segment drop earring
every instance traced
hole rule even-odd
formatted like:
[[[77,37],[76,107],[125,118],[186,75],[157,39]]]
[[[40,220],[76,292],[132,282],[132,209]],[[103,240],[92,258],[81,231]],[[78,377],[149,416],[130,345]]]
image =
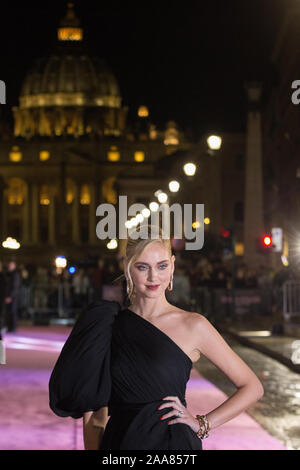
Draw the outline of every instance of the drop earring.
[[[168,290],[171,291],[173,288],[173,273],[172,276],[168,286]]]
[[[126,277],[126,290],[127,296],[129,293],[129,289],[128,280]]]

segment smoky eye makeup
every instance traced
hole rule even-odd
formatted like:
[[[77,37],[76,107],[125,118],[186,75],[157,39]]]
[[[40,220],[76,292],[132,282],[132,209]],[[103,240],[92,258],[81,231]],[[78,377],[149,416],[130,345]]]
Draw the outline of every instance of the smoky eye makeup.
[[[142,268],[146,268],[150,266],[148,264],[144,264],[140,263],[142,264],[136,264],[135,267],[140,270],[145,270]],[[159,269],[163,268],[167,268],[168,267],[168,263],[164,262],[162,262],[158,264]],[[140,269],[141,268],[143,269]]]

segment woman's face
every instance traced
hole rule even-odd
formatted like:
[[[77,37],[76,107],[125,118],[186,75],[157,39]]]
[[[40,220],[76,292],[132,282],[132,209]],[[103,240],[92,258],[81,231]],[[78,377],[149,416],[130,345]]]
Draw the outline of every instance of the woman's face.
[[[170,260],[167,249],[159,242],[158,243],[154,243],[146,247],[140,257],[130,266],[130,272],[134,286],[136,295],[140,295],[153,298],[161,296],[165,291],[168,286],[174,270],[174,265],[175,257],[173,254]],[[151,286],[158,286],[155,288],[151,288]]]

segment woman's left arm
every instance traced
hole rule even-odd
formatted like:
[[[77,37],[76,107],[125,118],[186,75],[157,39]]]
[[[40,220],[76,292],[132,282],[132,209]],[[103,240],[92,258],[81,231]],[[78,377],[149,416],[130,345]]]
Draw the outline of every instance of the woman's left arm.
[[[217,408],[211,411],[206,415],[210,425],[210,429],[213,429],[232,419],[244,411],[252,404],[259,400],[263,396],[264,392],[263,386],[258,378],[255,374],[246,364],[229,346],[219,333],[205,317],[199,314],[195,327],[195,332],[198,338],[198,348],[203,355],[226,375],[237,388],[236,392]]]
[[[83,430],[84,444],[85,450],[99,450],[105,429],[108,415],[108,407],[103,407],[96,411],[91,411],[83,413]]]

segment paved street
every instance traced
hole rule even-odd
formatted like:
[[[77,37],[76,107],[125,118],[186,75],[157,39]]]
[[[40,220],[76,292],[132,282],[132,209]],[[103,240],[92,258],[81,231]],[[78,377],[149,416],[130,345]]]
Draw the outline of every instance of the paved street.
[[[300,450],[300,375],[292,371],[284,365],[273,359],[253,349],[243,346],[229,336],[223,335],[225,339],[239,356],[251,367],[263,383],[265,393],[261,400],[248,409],[247,413],[263,426],[268,432],[277,438],[290,449]],[[196,366],[197,370],[205,377],[228,395],[232,394],[235,388],[225,376],[209,362],[203,356]]]
[[[1,367],[0,382],[0,449],[21,450],[35,449],[40,450],[55,449],[59,450],[68,449],[83,449],[81,420],[74,420],[70,418],[59,418],[50,411],[48,400],[48,382],[51,371],[61,349],[70,331],[67,327],[42,327],[22,326],[17,333],[7,333],[4,338],[7,350],[7,363]],[[203,446],[205,450],[286,450],[284,443],[266,430],[265,421],[260,424],[247,413],[242,413],[236,418],[212,431],[210,438],[204,441]],[[205,362],[203,357],[192,369],[186,396],[188,407],[193,414],[204,414],[217,407],[226,400],[226,395],[222,390],[224,382],[219,379],[220,383],[216,387],[213,383],[216,379],[216,374]],[[198,370],[203,370],[204,374],[212,375],[208,379]],[[268,370],[266,365],[262,370]],[[269,411],[267,405],[264,410]]]

